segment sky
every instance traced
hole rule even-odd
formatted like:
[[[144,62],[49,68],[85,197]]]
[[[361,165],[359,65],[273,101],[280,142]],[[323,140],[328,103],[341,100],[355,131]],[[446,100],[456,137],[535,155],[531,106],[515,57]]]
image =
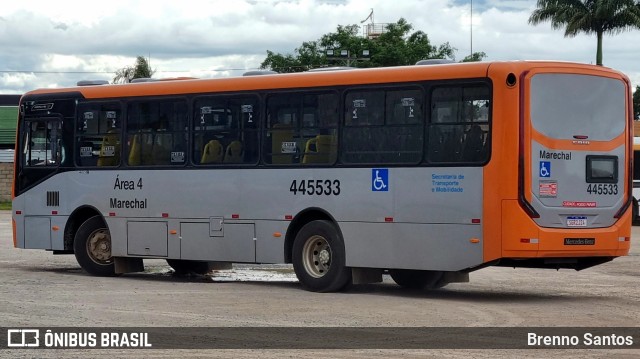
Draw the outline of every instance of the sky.
[[[523,60],[554,60],[595,63],[596,36],[583,34],[565,39],[563,30],[553,30],[550,24],[528,25],[528,19],[536,4],[535,0],[185,0],[100,0],[86,1],[58,0],[19,0],[1,2],[0,11],[0,94],[19,94],[37,88],[53,88],[73,86],[80,80],[112,80],[117,69],[134,64],[137,55],[148,57],[156,78],[184,76],[204,78],[238,76],[247,71],[257,69],[269,50],[282,53],[291,53],[305,41],[317,40],[324,34],[335,31],[338,25],[360,24],[372,11],[375,23],[393,23],[404,17],[417,30],[425,31],[434,46],[447,42],[456,49],[456,60],[461,60],[473,50],[487,53],[486,61]],[[604,37],[604,65],[627,73],[634,87],[640,84],[640,29]]]

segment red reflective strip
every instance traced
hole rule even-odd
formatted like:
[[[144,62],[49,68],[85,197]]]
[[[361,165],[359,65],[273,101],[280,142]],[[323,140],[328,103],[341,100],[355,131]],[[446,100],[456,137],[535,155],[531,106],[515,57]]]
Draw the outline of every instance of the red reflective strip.
[[[169,214],[167,213],[162,213],[162,217],[164,218],[168,218],[169,216]]]
[[[239,214],[232,214],[231,217],[233,219],[239,219]]]
[[[472,219],[471,222],[473,224],[479,224],[481,223],[481,219]]]
[[[528,238],[521,238],[520,241],[522,243],[530,243],[530,239]]]
[[[292,220],[293,218],[293,216],[291,215],[285,215],[284,219],[285,218],[287,220]]]
[[[385,217],[385,222],[392,222],[394,221],[393,217]]]
[[[17,215],[21,215],[22,213],[22,211],[18,210],[16,210],[15,213]]]
[[[58,211],[54,211],[56,210],[52,211],[52,215],[57,215],[58,213]]]
[[[109,216],[116,216],[116,213],[115,212],[111,212],[110,211]]]

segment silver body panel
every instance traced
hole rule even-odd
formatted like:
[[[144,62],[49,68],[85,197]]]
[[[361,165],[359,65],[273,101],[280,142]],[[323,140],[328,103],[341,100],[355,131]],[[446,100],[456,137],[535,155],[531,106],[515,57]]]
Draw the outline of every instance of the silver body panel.
[[[223,169],[141,170],[114,171],[90,170],[64,172],[46,180],[13,200],[14,210],[23,210],[29,216],[16,216],[18,247],[64,250],[63,232],[67,219],[79,206],[95,207],[105,218],[112,236],[112,255],[117,256],[149,257],[238,262],[284,263],[284,239],[292,217],[310,208],[321,209],[335,220],[344,238],[348,265],[353,267],[459,270],[483,264],[482,207],[483,169],[479,167],[432,167],[390,168]],[[291,183],[312,180],[319,186],[306,194],[291,191]],[[59,206],[46,206],[45,195],[52,191],[59,191]],[[375,183],[377,171],[385,170],[384,188]],[[49,221],[61,229],[48,232]],[[38,229],[25,231],[25,224]],[[480,243],[471,243],[470,239],[478,239]]]

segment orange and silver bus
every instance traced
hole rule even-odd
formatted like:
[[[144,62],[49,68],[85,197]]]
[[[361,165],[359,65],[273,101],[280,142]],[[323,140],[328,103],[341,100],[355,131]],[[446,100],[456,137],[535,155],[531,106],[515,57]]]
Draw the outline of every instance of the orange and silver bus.
[[[180,79],[113,85],[93,85],[31,91],[20,102],[13,199],[14,247],[50,250],[55,254],[74,254],[81,267],[89,273],[103,276],[144,270],[144,258],[163,258],[177,272],[203,273],[213,268],[227,268],[233,263],[291,263],[303,288],[313,291],[337,291],[352,283],[380,282],[387,272],[401,287],[434,288],[468,280],[470,272],[489,266],[584,269],[629,254],[632,213],[632,110],[630,82],[622,73],[603,67],[567,62],[507,62],[421,65],[387,68],[322,71],[215,79]]]

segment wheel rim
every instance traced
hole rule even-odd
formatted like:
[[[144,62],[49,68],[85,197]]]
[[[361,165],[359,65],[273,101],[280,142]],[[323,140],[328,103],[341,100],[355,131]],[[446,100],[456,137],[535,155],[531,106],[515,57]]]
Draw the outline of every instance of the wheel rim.
[[[323,237],[319,235],[314,235],[307,239],[302,251],[303,263],[305,270],[309,275],[315,278],[322,278],[329,270],[331,265],[332,253],[328,241]]]
[[[113,262],[113,258],[111,255],[111,244],[110,235],[107,229],[102,229],[96,230],[90,234],[87,243],[87,252],[92,261],[98,264],[103,265],[108,265]]]

